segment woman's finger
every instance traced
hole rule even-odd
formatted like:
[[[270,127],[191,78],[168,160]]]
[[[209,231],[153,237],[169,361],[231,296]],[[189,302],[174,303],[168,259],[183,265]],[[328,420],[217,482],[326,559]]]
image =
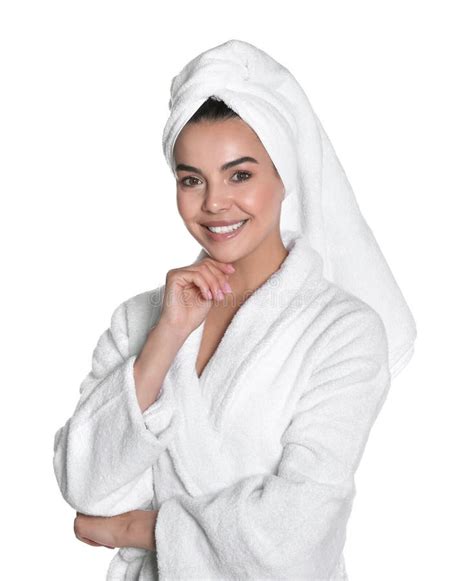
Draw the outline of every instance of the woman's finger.
[[[203,277],[215,300],[223,300],[226,290],[221,286],[221,282],[218,277],[218,276],[222,276],[225,282],[225,275],[221,274],[216,276],[216,269],[212,271],[212,267],[204,263],[200,263],[192,267],[188,268],[198,275]]]
[[[202,268],[209,272],[211,278],[209,279],[211,282],[213,290],[216,294],[219,288],[224,295],[232,291],[229,290],[230,286],[228,281],[229,273],[224,273],[217,267],[211,262],[207,261],[202,264]],[[228,285],[228,288],[225,286]]]
[[[85,537],[76,535],[79,541],[83,542],[92,546],[103,546]]]
[[[187,283],[196,285],[200,290],[203,297],[207,300],[212,300],[212,295],[210,287],[208,282],[206,278],[199,269],[187,268],[185,269],[180,269],[177,272]]]

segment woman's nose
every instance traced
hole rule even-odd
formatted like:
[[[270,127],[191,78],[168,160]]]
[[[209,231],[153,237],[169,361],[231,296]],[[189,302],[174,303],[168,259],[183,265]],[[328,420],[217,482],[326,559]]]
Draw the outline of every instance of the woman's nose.
[[[217,211],[229,208],[232,203],[232,197],[230,193],[226,190],[225,186],[208,186],[203,203],[203,209],[216,212]]]

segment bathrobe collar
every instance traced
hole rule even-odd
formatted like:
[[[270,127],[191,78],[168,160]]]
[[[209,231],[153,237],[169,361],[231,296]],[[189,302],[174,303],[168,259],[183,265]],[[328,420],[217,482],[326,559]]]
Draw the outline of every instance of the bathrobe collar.
[[[205,320],[190,334],[178,352],[170,369],[170,373],[177,385],[193,390],[191,394],[181,394],[187,403],[198,393],[208,400],[210,415],[218,429],[238,383],[246,372],[250,372],[264,351],[270,347],[273,337],[279,335],[304,307],[304,302],[314,297],[317,288],[323,279],[323,261],[321,256],[310,244],[306,235],[292,230],[283,230],[281,234],[282,240],[289,253],[278,269],[259,287],[248,297],[235,313],[213,355],[198,378],[195,367],[203,332]],[[194,262],[197,262],[209,255],[203,248]]]

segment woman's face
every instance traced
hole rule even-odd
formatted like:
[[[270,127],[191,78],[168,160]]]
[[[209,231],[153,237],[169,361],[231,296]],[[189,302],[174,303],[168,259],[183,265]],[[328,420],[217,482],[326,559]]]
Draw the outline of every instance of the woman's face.
[[[276,171],[268,154],[257,135],[242,119],[237,117],[225,120],[186,124],[175,142],[174,155],[176,173],[178,210],[189,232],[214,259],[224,262],[232,262],[250,253],[271,233],[279,233],[281,204],[284,197],[284,185]],[[212,233],[205,227],[214,223],[236,224],[246,221],[241,227],[231,233]]]

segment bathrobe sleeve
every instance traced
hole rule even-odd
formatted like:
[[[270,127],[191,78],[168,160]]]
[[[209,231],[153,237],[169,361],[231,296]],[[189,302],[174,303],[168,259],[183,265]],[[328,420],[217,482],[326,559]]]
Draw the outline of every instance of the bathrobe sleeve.
[[[376,311],[367,311],[361,319],[360,312],[343,316],[338,322],[345,329],[318,341],[318,364],[313,370],[308,387],[303,389],[292,418],[282,436],[282,456],[276,473],[251,475],[222,490],[196,497],[181,494],[165,500],[159,509],[155,530],[158,568],[164,578],[211,579],[251,578],[256,579],[302,578],[328,580],[338,563],[345,543],[346,526],[355,492],[354,474],[359,464],[370,430],[386,397],[390,383],[387,338],[383,324]]]
[[[55,475],[64,499],[77,511],[96,516],[111,516],[132,510],[146,508],[153,499],[153,480],[152,467],[172,436],[174,428],[174,420],[170,399],[170,380],[166,377],[159,396],[152,405],[142,413],[137,398],[133,367],[137,354],[129,353],[129,340],[127,320],[127,301],[116,308],[112,315],[110,327],[101,334],[92,355],[92,368],[79,387],[80,396],[72,417],[55,433],[53,462]]]

